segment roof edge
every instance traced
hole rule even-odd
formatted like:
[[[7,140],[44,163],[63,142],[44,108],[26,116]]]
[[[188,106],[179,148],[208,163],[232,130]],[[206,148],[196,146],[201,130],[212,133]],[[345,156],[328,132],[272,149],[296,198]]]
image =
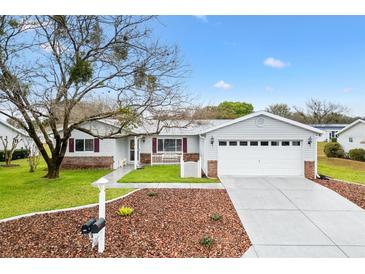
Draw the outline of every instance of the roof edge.
[[[339,135],[351,128],[359,123],[364,123],[365,125],[365,120],[361,119],[359,119],[355,121],[345,127],[339,131],[338,130],[337,135]]]
[[[17,128],[11,125],[5,121],[0,119],[0,123],[14,131],[20,134],[25,137],[28,137],[28,135],[24,132]]]
[[[256,117],[260,115],[263,115],[273,119],[278,120],[285,123],[302,128],[306,130],[314,132],[319,134],[323,134],[323,131],[308,125],[289,119],[280,116],[264,111],[259,111],[252,113],[238,118],[218,126],[205,130],[199,133],[202,134],[207,133],[224,127],[232,125],[236,123],[250,119]]]

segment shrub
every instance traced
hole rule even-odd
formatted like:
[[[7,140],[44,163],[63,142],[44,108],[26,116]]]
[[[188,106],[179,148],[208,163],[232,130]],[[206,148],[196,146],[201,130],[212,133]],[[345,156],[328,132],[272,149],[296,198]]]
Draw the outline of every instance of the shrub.
[[[214,241],[214,239],[208,236],[204,236],[200,241],[200,244],[208,248],[209,248],[213,245]]]
[[[153,197],[158,195],[158,193],[156,192],[149,192],[146,194],[150,197]]]
[[[213,213],[210,217],[210,219],[214,221],[218,221],[222,219],[222,216],[221,215],[217,213]]]
[[[16,150],[15,150],[12,156],[12,160],[21,159],[27,158],[29,154],[29,151],[25,149],[18,149]],[[0,161],[5,161],[5,158],[4,151],[0,151]]]
[[[117,213],[121,216],[131,216],[134,210],[134,209],[130,207],[126,207],[122,206],[124,207],[120,207]]]
[[[361,161],[365,161],[365,149],[359,148],[355,148],[357,149],[351,149],[348,154],[350,159],[352,160]]]
[[[336,137],[332,137],[331,140],[331,142],[335,142],[336,143],[337,142],[337,138]]]
[[[343,158],[345,154],[343,149],[341,145],[339,143],[335,142],[329,142],[331,143],[327,143],[324,148],[324,152],[327,157],[332,157]]]

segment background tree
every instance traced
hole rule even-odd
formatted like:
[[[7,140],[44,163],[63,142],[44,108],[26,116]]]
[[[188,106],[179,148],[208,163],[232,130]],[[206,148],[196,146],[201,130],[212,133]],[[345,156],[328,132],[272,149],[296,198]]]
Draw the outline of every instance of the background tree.
[[[292,115],[290,107],[286,104],[282,103],[277,103],[279,104],[273,104],[268,107],[265,109],[266,111],[279,116],[287,118],[291,118]]]
[[[10,166],[13,156],[14,152],[17,147],[17,146],[21,140],[20,136],[18,135],[10,139],[8,136],[0,136],[0,140],[1,140],[3,146],[3,150],[5,162],[6,166]]]
[[[239,117],[244,116],[253,112],[254,108],[252,104],[244,102],[235,102],[225,101],[216,106],[207,106],[196,110],[195,115],[195,119],[234,119]]]
[[[159,119],[157,132],[168,125],[169,121],[179,118],[179,113],[185,109],[186,98],[181,90],[181,80],[185,77],[186,70],[179,58],[178,49],[174,46],[161,45],[158,40],[152,38],[152,31],[149,26],[154,17],[147,16],[0,16],[0,113],[6,116],[27,132],[34,141],[48,167],[47,178],[57,178],[72,130],[77,129],[95,136],[93,132],[82,127],[83,123],[108,118],[119,119],[119,129],[97,137],[104,138],[108,137],[112,138],[123,131],[130,132],[131,127],[149,120]],[[81,111],[101,98],[108,104],[96,109]],[[44,139],[49,149],[49,155],[41,140]]]
[[[302,118],[306,123],[312,124],[316,124],[333,123],[334,121],[334,117],[339,117],[344,115],[349,112],[348,108],[340,104],[337,104],[323,100],[313,99],[313,98],[306,102],[306,108],[304,111],[302,108],[294,106],[295,111],[297,116]]]

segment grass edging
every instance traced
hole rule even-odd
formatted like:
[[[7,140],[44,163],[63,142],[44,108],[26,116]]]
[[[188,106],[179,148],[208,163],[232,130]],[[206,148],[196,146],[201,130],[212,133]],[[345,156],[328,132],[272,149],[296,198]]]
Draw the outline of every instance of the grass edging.
[[[0,219],[0,223],[3,223],[9,221],[16,220],[21,218],[30,217],[36,215],[46,214],[53,213],[63,212],[77,210],[81,209],[94,207],[99,205],[99,203],[95,203],[91,204],[68,208],[51,210],[45,211],[41,211],[24,214],[10,217],[8,218]],[[135,192],[141,190],[139,189],[135,189],[119,197],[114,198],[110,200],[106,201],[106,204],[126,197]]]

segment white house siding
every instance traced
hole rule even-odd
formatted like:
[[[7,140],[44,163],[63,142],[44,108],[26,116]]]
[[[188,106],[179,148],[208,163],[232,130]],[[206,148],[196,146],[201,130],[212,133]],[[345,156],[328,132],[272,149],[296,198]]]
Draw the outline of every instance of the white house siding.
[[[17,146],[17,149],[21,149],[25,148],[25,142],[23,142],[23,139],[26,138],[26,137],[20,134],[11,128],[1,123],[0,124],[0,136],[4,136],[4,139],[7,135],[8,139],[8,143],[9,143],[8,147],[11,146],[13,138],[15,138],[18,134],[21,139],[22,139]],[[3,150],[4,148],[2,143],[0,140],[0,150]]]
[[[365,143],[361,143],[361,142],[365,142],[365,123],[360,122],[342,133],[338,136],[338,141],[343,147],[345,151],[346,152],[347,152],[352,149],[357,148],[361,148],[365,149]],[[349,138],[353,138],[353,142],[349,142]]]
[[[89,151],[84,151],[80,152],[80,151],[69,152],[69,147],[67,147],[67,150],[65,156],[79,157],[86,156],[84,157],[95,156],[114,156],[116,155],[115,150],[116,152],[116,140],[114,139],[100,139],[100,150],[99,152]],[[76,139],[94,139],[95,137],[85,133],[78,130],[73,130],[70,138],[74,138],[75,140],[75,145],[76,143]]]
[[[218,140],[222,139],[223,140],[301,140],[303,145],[303,161],[316,161],[315,144],[317,138],[316,134],[307,130],[261,115],[256,117],[240,122],[209,132],[206,135],[205,149],[206,157],[205,161],[212,160],[217,160],[218,144]],[[260,127],[256,125],[255,120],[260,117],[265,119],[264,125]],[[309,146],[308,141],[309,137],[312,137],[313,142]],[[215,144],[211,145],[210,140],[213,135]]]
[[[116,147],[115,152],[114,166],[115,168],[121,166],[122,161],[128,161],[128,139],[126,138],[119,138],[121,139],[116,139],[115,142]]]

